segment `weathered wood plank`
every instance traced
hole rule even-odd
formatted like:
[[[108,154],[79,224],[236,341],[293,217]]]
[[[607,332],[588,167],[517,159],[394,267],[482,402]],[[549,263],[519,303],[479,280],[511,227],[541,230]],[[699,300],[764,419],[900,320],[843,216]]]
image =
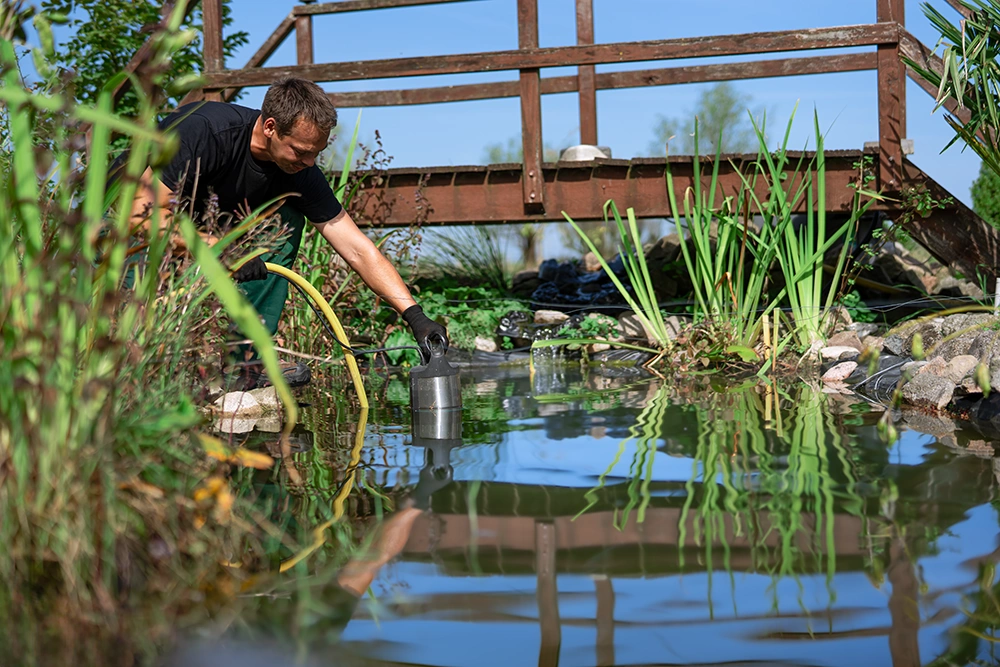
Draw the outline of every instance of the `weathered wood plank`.
[[[597,74],[594,82],[597,90],[618,89],[712,81],[722,81],[856,71],[875,70],[877,61],[875,52],[832,56],[808,57],[711,65],[635,70]],[[519,81],[504,81],[487,83],[413,89],[330,93],[330,97],[338,107],[349,108],[416,105],[514,97],[519,95]],[[541,77],[541,94],[571,93],[578,90],[578,76]]]
[[[296,5],[291,12],[297,16],[344,13],[379,9],[383,9],[463,2],[468,2],[473,0],[343,0],[345,1]]]
[[[581,65],[578,69],[578,78],[580,121],[580,144],[598,145],[597,132],[596,77],[595,65]],[[577,0],[576,5],[577,45],[589,45],[594,43],[593,0]]]
[[[296,17],[295,23],[296,39],[296,49],[297,63],[300,65],[308,65],[314,63],[313,46],[312,15],[301,15]]]
[[[219,72],[225,68],[223,45],[222,0],[202,0],[204,67],[206,72]]]
[[[293,75],[319,82],[326,82],[459,73],[514,70],[572,65],[589,65],[790,51],[895,44],[899,36],[898,27],[892,23],[826,28],[652,41],[569,46],[442,56],[418,57],[295,66],[245,69],[206,74],[206,88],[227,88],[241,86],[267,85],[278,76]]]
[[[523,169],[522,186],[523,204],[528,207],[537,207],[544,206],[544,195],[542,173],[543,150],[541,110],[540,70],[536,68],[524,68],[519,73],[519,88],[522,128]],[[527,50],[539,48],[538,12],[538,0],[518,0],[518,34],[519,48]]]
[[[895,192],[901,188],[903,159],[902,140],[906,135],[905,67],[900,58],[899,43],[891,44],[880,44],[877,49],[877,87],[879,118],[880,163],[878,172],[879,184],[884,191]],[[903,0],[877,0],[877,20],[883,24],[899,27],[904,25]]]

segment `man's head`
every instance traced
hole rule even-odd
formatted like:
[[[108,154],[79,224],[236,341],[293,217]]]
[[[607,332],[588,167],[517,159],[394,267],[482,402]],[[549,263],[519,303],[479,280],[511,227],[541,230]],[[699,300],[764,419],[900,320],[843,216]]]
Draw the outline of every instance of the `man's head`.
[[[313,82],[293,77],[285,77],[272,84],[265,95],[261,110],[261,120],[263,133],[267,141],[267,150],[270,157],[283,172],[294,173],[313,165],[318,155],[327,145],[330,133],[337,122],[337,112],[326,93]]]

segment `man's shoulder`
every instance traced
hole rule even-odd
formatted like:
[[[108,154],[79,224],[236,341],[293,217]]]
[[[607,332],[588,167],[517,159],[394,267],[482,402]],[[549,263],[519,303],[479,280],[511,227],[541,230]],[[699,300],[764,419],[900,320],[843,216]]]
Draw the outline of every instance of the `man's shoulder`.
[[[165,118],[160,125],[164,128],[192,123],[197,123],[215,132],[221,132],[235,128],[245,127],[254,123],[261,112],[256,110],[229,103],[206,101],[191,103],[180,107]]]

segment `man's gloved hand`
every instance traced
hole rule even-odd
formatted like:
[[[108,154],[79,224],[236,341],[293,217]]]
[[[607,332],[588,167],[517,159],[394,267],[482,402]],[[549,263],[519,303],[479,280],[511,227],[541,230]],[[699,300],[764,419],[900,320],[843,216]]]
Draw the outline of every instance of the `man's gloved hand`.
[[[232,273],[232,278],[239,283],[258,280],[262,280],[268,278],[268,271],[262,258],[258,256],[251,259],[238,269]]]
[[[403,312],[402,317],[409,327],[421,349],[422,356],[425,363],[431,359],[431,343],[436,340],[442,347],[442,351],[446,351],[449,343],[446,328],[426,316],[419,305],[413,305]]]

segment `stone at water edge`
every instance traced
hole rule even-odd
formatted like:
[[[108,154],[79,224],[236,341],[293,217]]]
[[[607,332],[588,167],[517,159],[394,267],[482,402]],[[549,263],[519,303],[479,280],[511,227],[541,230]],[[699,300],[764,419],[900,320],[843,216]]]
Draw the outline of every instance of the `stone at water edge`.
[[[496,342],[492,339],[481,336],[476,336],[474,343],[475,349],[484,352],[496,352],[498,349]]]
[[[941,376],[956,384],[961,383],[964,377],[972,371],[978,363],[978,358],[970,355],[959,355],[950,360],[941,374]]]
[[[955,385],[949,381],[932,373],[921,372],[903,386],[902,393],[904,400],[909,404],[914,406],[941,410],[951,402],[954,394]]]
[[[857,369],[858,365],[856,361],[846,361],[838,364],[829,369],[821,378],[824,383],[841,383],[853,373]]]
[[[858,336],[854,331],[847,330],[833,335],[826,343],[827,347],[851,347],[860,352],[864,350],[864,346]]]
[[[534,323],[538,325],[543,325],[560,324],[570,319],[568,315],[559,311],[549,310],[537,310],[534,315]]]
[[[942,356],[935,356],[928,360],[926,364],[925,364],[917,370],[917,374],[928,373],[941,377],[944,377],[945,370],[947,369],[947,363]]]
[[[257,402],[263,411],[277,411],[281,410],[282,406],[277,394],[276,390],[273,386],[269,386],[252,390],[248,393],[255,398]]]
[[[820,348],[819,352],[823,360],[837,360],[841,359],[843,355],[852,355],[856,357],[860,354],[859,350],[853,347],[845,346],[827,346]]]
[[[225,416],[236,416],[249,418],[259,416],[264,412],[254,396],[248,392],[237,391],[227,393],[215,401],[213,405]]]
[[[215,426],[215,430],[222,433],[231,434],[241,434],[251,432],[258,423],[258,418],[249,418],[227,415],[216,421]]]

